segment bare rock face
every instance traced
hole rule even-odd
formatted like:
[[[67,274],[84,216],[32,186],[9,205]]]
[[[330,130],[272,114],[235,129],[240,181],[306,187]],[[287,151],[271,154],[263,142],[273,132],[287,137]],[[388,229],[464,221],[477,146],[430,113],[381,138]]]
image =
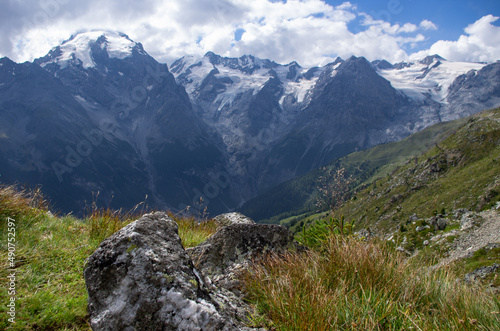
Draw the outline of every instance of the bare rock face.
[[[238,330],[236,323],[224,313],[205,287],[202,278],[194,267],[179,238],[177,224],[165,214],[159,212],[146,215],[122,229],[104,241],[88,260],[88,265],[84,272],[89,299],[89,310],[91,325],[94,330]]]

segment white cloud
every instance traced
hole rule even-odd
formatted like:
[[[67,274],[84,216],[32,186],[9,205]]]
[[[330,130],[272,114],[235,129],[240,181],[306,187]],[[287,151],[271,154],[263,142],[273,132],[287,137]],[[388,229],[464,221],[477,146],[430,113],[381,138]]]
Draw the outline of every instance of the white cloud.
[[[420,28],[424,30],[437,30],[438,28],[434,23],[428,20],[424,19],[424,21],[423,19],[419,25]]]
[[[455,61],[478,62],[492,62],[500,59],[500,27],[493,25],[499,18],[492,15],[487,15],[470,25],[464,30],[467,35],[461,35],[457,41],[445,41],[441,40],[435,43],[427,50],[412,54],[412,58],[420,58],[425,55],[438,54],[449,60]]]
[[[134,40],[142,43],[147,52],[160,61],[168,63],[186,54],[201,55],[210,51],[226,56],[238,56],[249,54],[283,63],[295,61],[306,67],[324,64],[333,60],[337,57],[364,56],[370,60],[381,59],[396,62],[409,59],[405,49],[415,47],[425,40],[424,32],[437,29],[436,24],[424,19],[418,26],[411,23],[392,24],[382,20],[376,20],[365,13],[359,12],[355,4],[348,1],[332,7],[322,0],[290,0],[286,1],[254,0],[151,0],[137,1],[133,0],[87,1],[65,0],[12,0],[0,16],[0,55],[8,56],[19,62],[42,56],[76,31],[88,29],[116,30],[126,33]],[[479,21],[465,29],[469,36],[462,36],[459,41],[435,43],[432,52],[447,50],[454,54],[460,54],[455,48],[476,54],[483,52],[483,59],[499,58],[493,42],[500,34],[497,27],[491,26],[491,15],[489,20]],[[351,23],[360,27],[356,33],[350,30]],[[236,30],[245,32],[236,40]]]

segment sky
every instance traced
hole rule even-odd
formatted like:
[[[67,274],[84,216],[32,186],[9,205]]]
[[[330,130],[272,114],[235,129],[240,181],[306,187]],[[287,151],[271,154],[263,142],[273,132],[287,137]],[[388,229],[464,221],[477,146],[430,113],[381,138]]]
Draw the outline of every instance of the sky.
[[[248,54],[285,64],[296,61],[305,68],[327,64],[337,57],[364,56],[369,60],[384,59],[394,63],[422,58],[428,55],[438,54],[448,60],[474,62],[494,62],[500,59],[500,0],[353,0],[349,2],[326,0],[88,0],[0,0],[0,57],[6,56],[17,62],[31,61],[44,55],[75,33],[90,30],[109,30],[123,32],[136,42],[141,42],[147,52],[160,62],[169,63],[185,55],[201,56],[209,51],[225,56],[236,57]]]

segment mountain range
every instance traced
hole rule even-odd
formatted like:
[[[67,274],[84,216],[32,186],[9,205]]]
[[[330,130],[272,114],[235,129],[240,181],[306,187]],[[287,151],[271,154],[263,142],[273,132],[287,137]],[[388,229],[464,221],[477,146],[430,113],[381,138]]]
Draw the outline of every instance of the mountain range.
[[[206,208],[211,214],[230,210],[284,181],[298,176],[354,151],[401,139],[433,124],[460,118],[500,105],[500,63],[465,63],[448,61],[436,55],[418,61],[393,64],[383,60],[371,62],[362,57],[340,58],[323,67],[303,68],[296,62],[284,65],[249,55],[238,58],[223,57],[210,52],[201,58],[186,56],[167,66],[156,61],[137,43],[124,34],[106,31],[93,31],[77,34],[51,50],[47,55],[32,62],[16,63],[7,58],[0,58],[0,181],[42,185],[59,210],[79,212],[92,201],[116,208],[129,208],[145,200],[151,206],[181,210],[190,206],[201,213]]]

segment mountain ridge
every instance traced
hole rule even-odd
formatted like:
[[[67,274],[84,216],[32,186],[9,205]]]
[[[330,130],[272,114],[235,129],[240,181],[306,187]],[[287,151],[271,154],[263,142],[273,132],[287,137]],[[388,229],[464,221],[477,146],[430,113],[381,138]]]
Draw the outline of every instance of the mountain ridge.
[[[0,161],[4,180],[42,184],[60,199],[67,211],[79,208],[98,190],[105,204],[111,203],[116,192],[128,190],[129,202],[116,202],[114,206],[137,204],[139,195],[150,197],[152,204],[180,210],[197,204],[201,212],[207,207],[217,212],[230,210],[279,183],[326,164],[335,158],[382,143],[399,140],[434,123],[467,115],[500,103],[500,62],[492,64],[474,64],[479,70],[454,68],[449,101],[438,103],[433,96],[443,92],[436,86],[432,93],[423,92],[413,99],[379,73],[389,70],[412,70],[408,75],[423,69],[419,82],[444,75],[441,71],[449,67],[442,58],[430,57],[421,62],[393,65],[387,62],[370,63],[364,58],[339,59],[323,67],[303,68],[296,62],[283,65],[249,55],[238,58],[226,58],[210,52],[200,59],[187,56],[175,62],[170,69],[147,54],[140,43],[134,42],[124,34],[102,31],[92,31],[75,35],[43,57],[23,65],[32,68],[23,79],[14,72],[23,66],[4,59],[0,68],[0,114],[5,125],[0,126],[3,147]],[[38,137],[32,126],[57,127],[58,139],[46,134]],[[37,113],[38,99],[51,104],[64,97],[64,102]],[[37,89],[44,79],[55,91],[42,96]],[[39,165],[29,170],[15,168],[21,159]],[[31,123],[30,132],[24,134],[27,123],[35,116],[38,120]],[[32,82],[21,89],[21,79]],[[75,187],[86,194],[75,197]],[[6,102],[12,95],[16,96],[15,104]],[[30,146],[29,139],[44,142]],[[29,110],[22,115],[15,110],[19,108]],[[138,185],[137,191],[126,184]],[[18,135],[11,130],[18,126]],[[78,201],[69,206],[69,200]]]

